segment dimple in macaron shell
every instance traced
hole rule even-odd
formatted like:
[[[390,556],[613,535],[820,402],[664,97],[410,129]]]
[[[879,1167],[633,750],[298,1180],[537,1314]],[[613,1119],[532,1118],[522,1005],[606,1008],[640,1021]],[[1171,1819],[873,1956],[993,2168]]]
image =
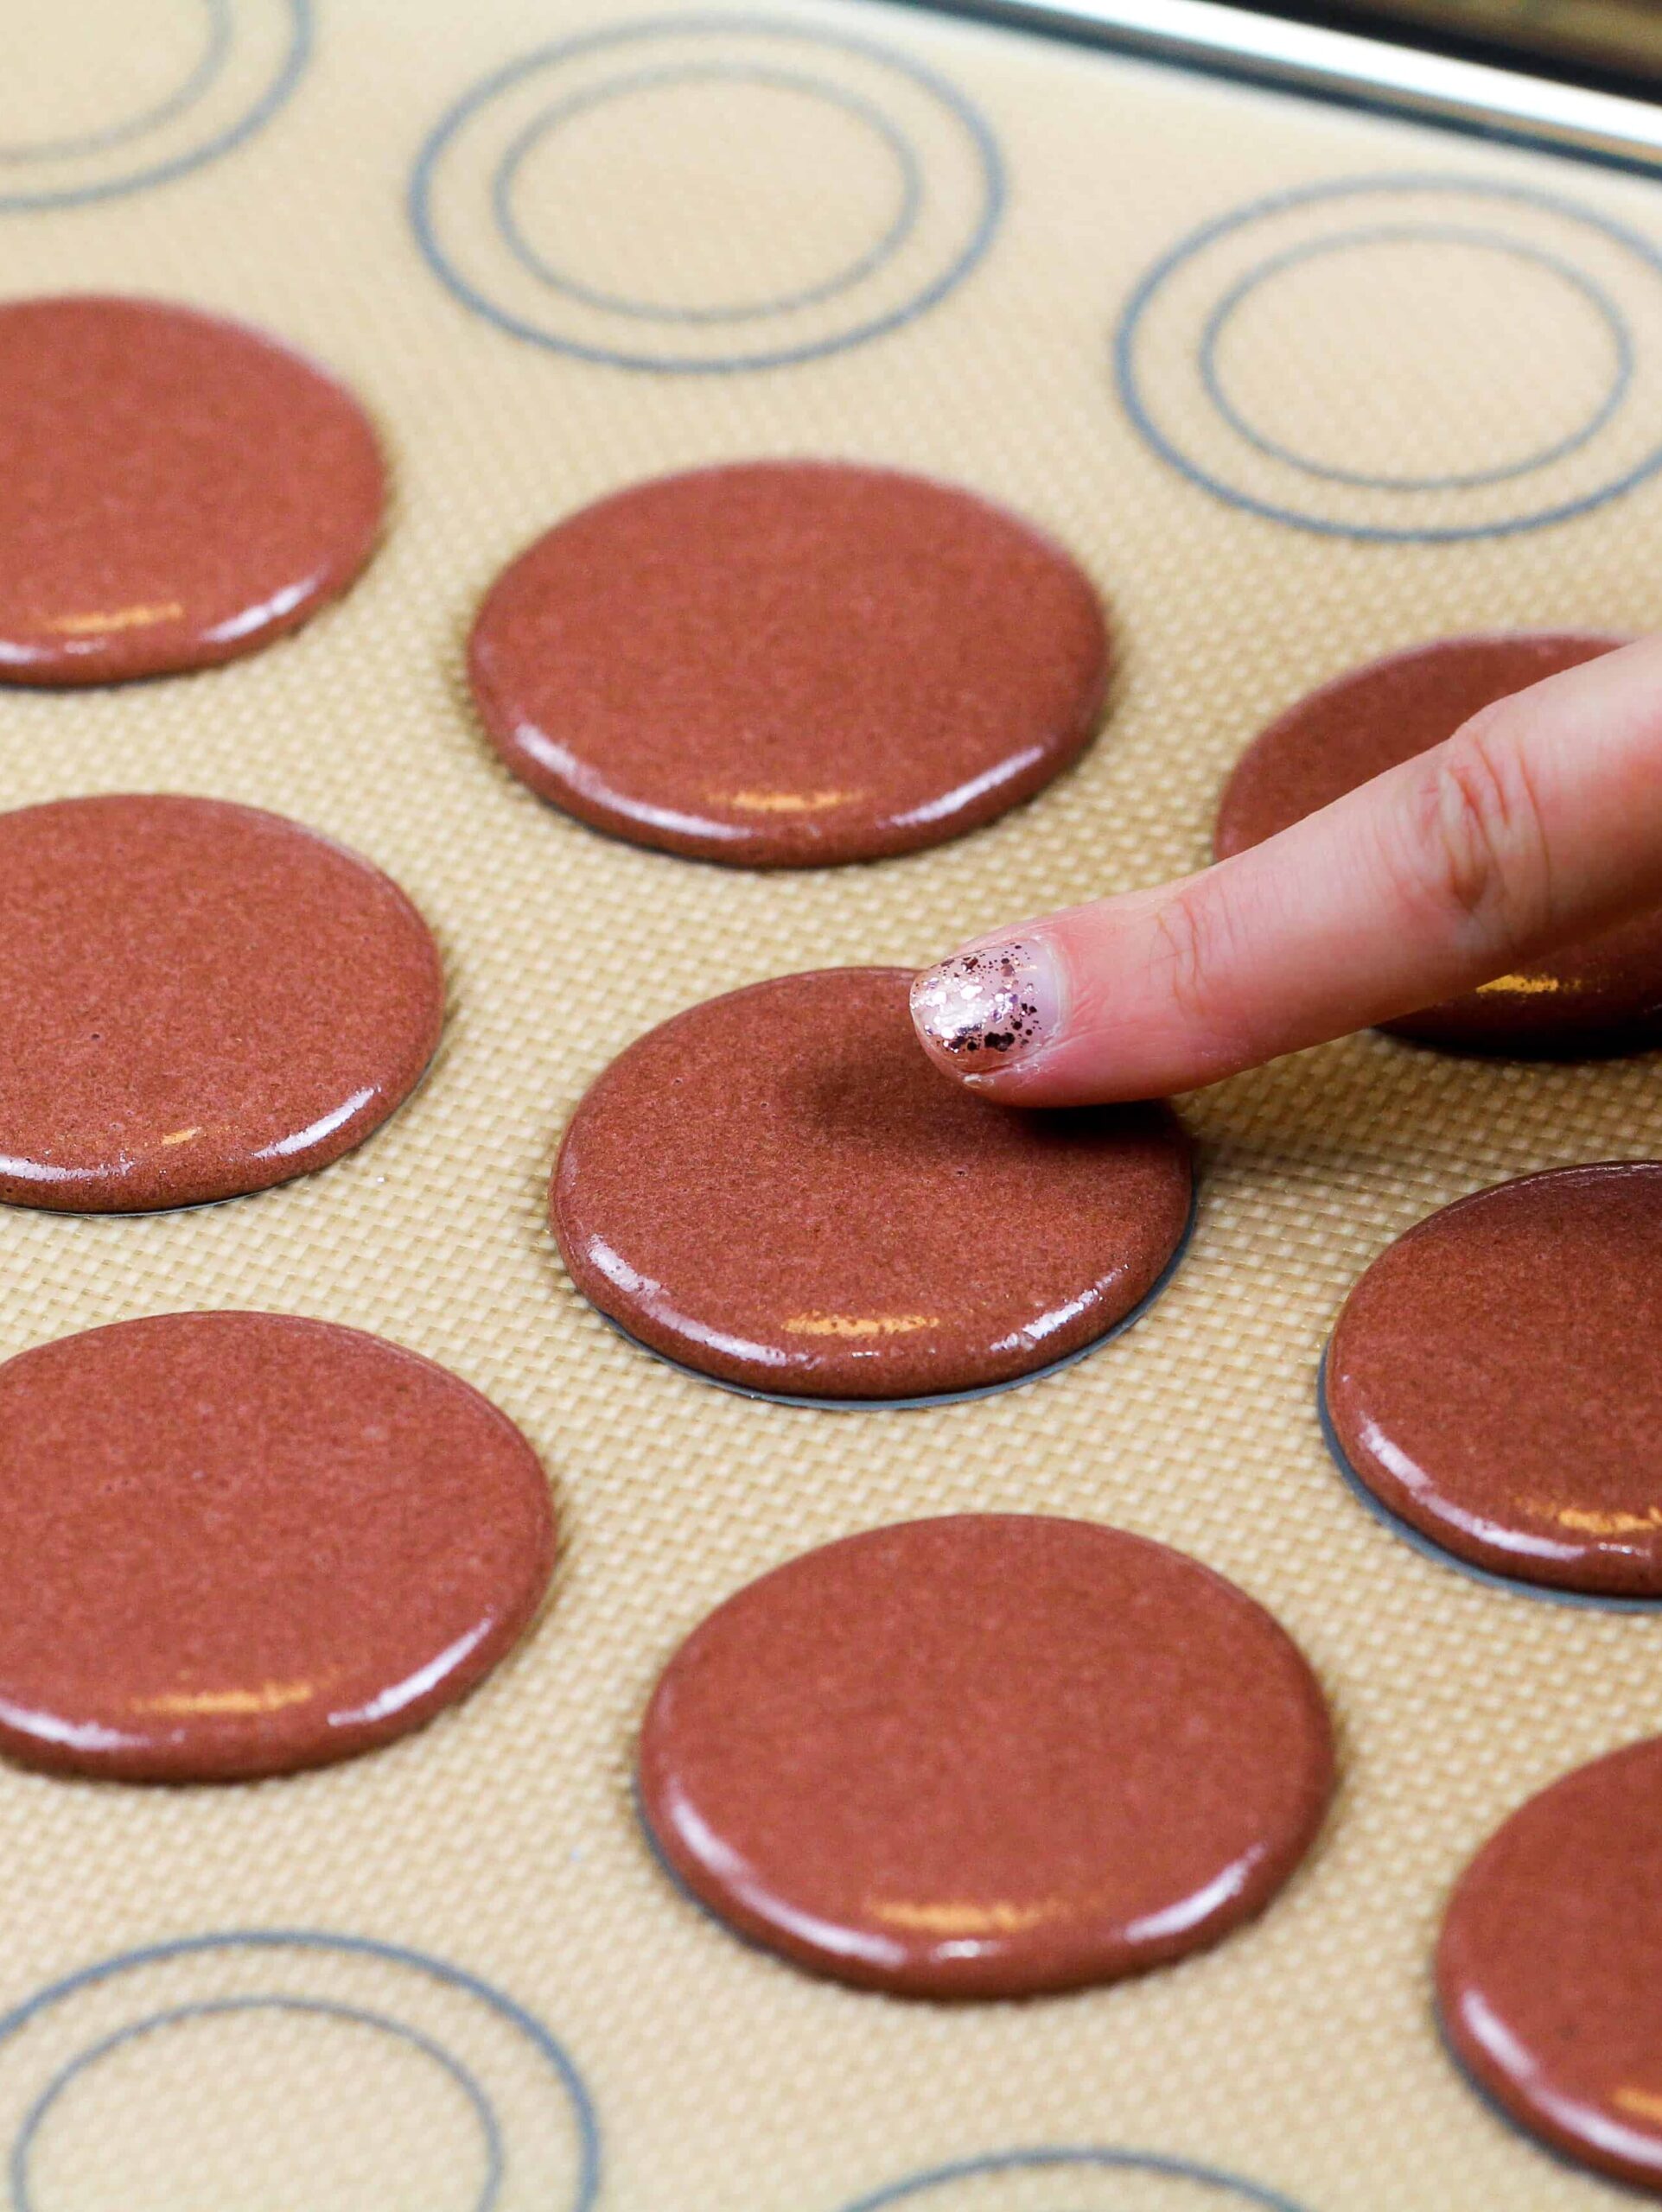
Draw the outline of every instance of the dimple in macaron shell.
[[[489,739],[515,775],[571,815],[640,844],[750,868],[803,867],[882,857],[939,842],[1000,816],[1057,776],[1092,738],[1103,708],[1111,654],[1104,614],[1092,584],[1073,559],[1030,525],[967,491],[893,471],[837,462],[766,461],[710,468],[628,487],[559,523],[507,567],[486,599],[473,630],[469,673]]]
[[[939,1072],[920,1047],[908,1013],[909,971],[847,968],[775,979],[686,1010],[632,1045],[591,1085],[568,1127],[551,1183],[551,1218],[572,1280],[599,1309],[655,1351],[728,1383],[786,1396],[854,1401],[907,1400],[997,1385],[1035,1372],[1111,1333],[1156,1290],[1181,1249],[1194,1186],[1189,1141],[1174,1115],[1162,1104],[1045,1115],[1016,1110],[975,1095]]]
[[[253,652],[300,625],[351,584],[374,550],[385,500],[385,470],[374,431],[359,401],[320,368],[263,334],[191,308],[146,299],[73,295],[0,304],[0,681],[42,685],[90,684],[202,668]]]
[[[264,1189],[327,1165],[360,1142],[411,1094],[436,1050],[443,1016],[444,980],[433,935],[401,889],[367,861],[302,826],[253,808],[189,797],[134,795],[62,800],[0,815],[0,1001],[6,1008],[6,1052],[0,1062],[0,1200],[61,1211],[141,1211],[191,1205]]]
[[[1443,639],[1401,652],[1340,676],[1291,706],[1251,744],[1238,763],[1222,797],[1214,837],[1220,860],[1253,847],[1370,779],[1452,737],[1465,721],[1500,699],[1617,648],[1624,639],[1596,632],[1525,632]],[[1380,1025],[1393,1034],[1446,1048],[1519,1057],[1567,1057],[1632,1050],[1662,1040],[1662,914],[1660,909],[1483,984],[1472,992]]]
[[[1263,1908],[1291,1875],[1315,1835],[1332,1787],[1332,1736],[1321,1692],[1301,1653],[1270,1615],[1235,1586],[1168,1548],[1092,1522],[990,1513],[913,1522],[832,1542],[775,1569],[721,1605],[674,1654],[649,1701],[639,1751],[641,1804],[651,1836],[675,1878],[733,1929],[813,1970],[866,1986],[922,1997],[1012,1997],[1109,1981],[1208,1946]]]
[[[513,1647],[533,1615],[551,1573],[555,1530],[546,1480],[529,1443],[510,1421],[467,1383],[413,1352],[357,1331],[295,1316],[229,1312],[170,1314],[116,1325],[39,1346],[0,1364],[0,1749],[34,1766],[138,1781],[230,1780],[333,1763],[409,1732],[479,1681]]]

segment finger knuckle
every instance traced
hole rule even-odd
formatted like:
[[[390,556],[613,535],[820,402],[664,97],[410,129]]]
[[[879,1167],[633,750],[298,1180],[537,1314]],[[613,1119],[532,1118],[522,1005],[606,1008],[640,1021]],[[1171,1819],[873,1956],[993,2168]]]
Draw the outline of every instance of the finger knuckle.
[[[1217,979],[1227,971],[1227,930],[1214,900],[1196,895],[1188,887],[1180,887],[1157,909],[1155,918],[1155,957],[1166,995],[1186,1022],[1198,1028],[1216,1029],[1223,1014]]]
[[[1412,884],[1465,933],[1487,940],[1514,938],[1526,932],[1545,895],[1548,847],[1541,809],[1529,774],[1527,758],[1504,702],[1475,716],[1430,757],[1413,812],[1411,847],[1407,863]]]

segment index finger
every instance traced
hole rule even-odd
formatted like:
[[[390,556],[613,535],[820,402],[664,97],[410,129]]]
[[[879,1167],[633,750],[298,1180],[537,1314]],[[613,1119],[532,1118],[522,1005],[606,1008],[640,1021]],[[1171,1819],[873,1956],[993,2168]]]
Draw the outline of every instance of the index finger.
[[[1580,665],[1482,710],[1449,739],[1245,851],[1176,882],[1073,908],[977,942],[918,977],[914,1016],[925,1046],[947,1071],[1010,1103],[1056,1106],[1168,1095],[1428,1005],[1662,901],[1662,639],[1648,639]]]

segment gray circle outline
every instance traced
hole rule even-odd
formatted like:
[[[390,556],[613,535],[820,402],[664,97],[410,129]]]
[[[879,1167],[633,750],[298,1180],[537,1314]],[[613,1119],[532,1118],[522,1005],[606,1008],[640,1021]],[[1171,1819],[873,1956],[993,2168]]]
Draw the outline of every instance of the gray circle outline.
[[[80,2078],[115,2051],[145,2037],[193,2019],[254,2012],[274,2012],[323,2017],[373,2028],[416,2050],[435,2063],[462,2091],[477,2120],[487,2156],[485,2183],[473,2202],[472,2212],[492,2212],[499,2200],[503,2171],[501,2131],[494,2105],[468,2068],[430,2037],[392,2017],[370,2009],[330,2000],[269,1994],[194,2002],[162,2011],[123,2025],[68,2060],[38,2095],[13,2143],[10,2167],[11,2196],[16,2212],[38,2212],[28,2170],[36,2139],[54,2106]]]
[[[1237,434],[1267,455],[1319,480],[1364,488],[1410,493],[1481,487],[1527,475],[1563,459],[1591,441],[1621,408],[1630,389],[1635,357],[1631,327],[1605,290],[1560,257],[1500,232],[1429,224],[1378,225],[1303,242],[1262,261],[1233,284],[1211,312],[1202,334],[1198,358],[1203,384],[1217,411]],[[1615,365],[1609,384],[1581,427],[1517,461],[1486,470],[1435,476],[1385,475],[1353,471],[1314,461],[1260,431],[1229,395],[1217,355],[1228,324],[1256,291],[1287,269],[1360,245],[1398,242],[1451,242],[1481,246],[1548,270],[1576,291],[1594,308],[1613,344]]]
[[[1640,233],[1573,201],[1530,186],[1431,172],[1400,172],[1338,180],[1268,195],[1201,225],[1183,237],[1146,270],[1128,297],[1112,338],[1112,364],[1116,393],[1133,428],[1156,456],[1188,481],[1236,510],[1320,536],[1371,543],[1457,543],[1519,535],[1581,517],[1626,494],[1662,470],[1662,441],[1615,479],[1586,493],[1541,509],[1480,524],[1414,526],[1345,522],[1262,499],[1221,480],[1192,460],[1156,423],[1143,394],[1135,353],[1144,318],[1168,280],[1206,247],[1254,222],[1304,207],[1393,193],[1455,193],[1536,208],[1592,229],[1631,253],[1662,281],[1662,253]]]
[[[0,215],[44,212],[92,204],[139,192],[181,177],[219,159],[261,130],[288,101],[306,70],[313,52],[315,32],[313,0],[281,0],[289,18],[288,44],[276,73],[252,105],[231,124],[195,148],[122,175],[76,186],[0,194]],[[193,104],[207,88],[204,85],[193,95]]]
[[[785,18],[725,14],[643,18],[534,49],[479,81],[443,114],[418,151],[408,187],[405,209],[420,251],[435,276],[463,306],[510,335],[558,354],[600,365],[659,374],[713,374],[793,365],[842,352],[914,321],[955,289],[984,257],[1001,222],[1008,188],[997,142],[977,109],[946,79],[891,48],[853,35],[824,31]],[[966,134],[980,171],[981,206],[967,240],[929,284],[899,306],[825,339],[725,356],[665,355],[621,351],[563,337],[501,308],[466,276],[439,242],[433,207],[438,164],[462,129],[478,111],[537,72],[604,49],[658,37],[722,35],[765,36],[856,56],[895,72],[936,101]]]
[[[914,148],[874,105],[828,81],[801,73],[742,65],[691,63],[638,71],[587,89],[546,110],[520,132],[502,156],[492,179],[492,199],[499,228],[517,261],[548,287],[602,311],[646,321],[696,325],[754,320],[793,311],[833,297],[866,278],[893,257],[914,228],[923,197],[922,180]],[[662,305],[605,291],[571,277],[532,245],[520,222],[515,201],[525,162],[532,151],[573,118],[635,92],[660,85],[708,81],[749,82],[803,92],[854,117],[870,130],[895,158],[901,181],[900,205],[883,233],[845,268],[810,288],[751,302],[704,308]]]
[[[0,2017],[0,2048],[18,2035],[37,2018],[81,1993],[134,1971],[188,1957],[231,1951],[296,1951],[372,1960],[410,1969],[476,2000],[526,2040],[556,2077],[565,2099],[577,2139],[577,2172],[574,2196],[564,2212],[594,2212],[601,2185],[602,2145],[598,2119],[585,2083],[564,2047],[538,2018],[514,1999],[467,1969],[412,1948],[370,1937],[295,1928],[252,1928],[177,1937],[119,1953],[79,1969],[40,1989]],[[30,2212],[27,2202],[16,2196],[16,2138],[11,2163],[13,2212]]]
[[[843,2212],[880,2212],[953,2183],[1003,2172],[1048,2169],[1093,2169],[1137,2173],[1194,2183],[1265,2212],[1302,2212],[1302,2209],[1285,2196],[1242,2177],[1168,2154],[1105,2146],[1039,2146],[992,2153],[941,2164],[886,2186],[844,2207]]]
[[[59,139],[0,145],[0,164],[21,164],[63,159],[104,150],[145,134],[190,109],[208,90],[222,72],[234,40],[230,0],[201,0],[207,14],[208,38],[203,52],[182,83],[159,101],[125,121],[99,130]]]

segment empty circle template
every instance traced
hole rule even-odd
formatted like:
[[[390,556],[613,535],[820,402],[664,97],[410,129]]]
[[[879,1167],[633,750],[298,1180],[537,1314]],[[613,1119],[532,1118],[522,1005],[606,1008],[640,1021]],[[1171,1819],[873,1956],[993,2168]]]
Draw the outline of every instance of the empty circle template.
[[[411,217],[430,266],[466,305],[516,337],[598,364],[672,373],[760,368],[837,352],[912,320],[950,291],[982,256],[996,227],[1003,194],[1000,157],[985,122],[948,80],[888,48],[763,17],[691,16],[633,23],[569,40],[516,59],[468,91],[439,122],[421,153],[411,188]]]
[[[6,67],[0,82],[0,215],[44,211],[118,197],[178,178],[226,154],[264,126],[294,92],[309,59],[313,30],[311,0],[55,0],[51,10],[13,9],[6,25]],[[48,35],[54,55],[72,43],[80,60],[74,73],[33,64],[31,45]],[[31,29],[36,14],[49,32]]]
[[[366,2177],[378,2202],[420,2202],[447,2212],[589,2212],[599,2186],[598,2127],[583,2084],[559,2042],[515,1999],[443,1959],[364,1939],[290,1930],[258,1930],[183,1939],[96,1963],[40,1992],[0,2020],[0,2145],[15,2212],[53,2212],[86,2202],[333,2205],[362,2202]]]
[[[1301,2212],[1290,2199],[1264,2184],[1167,2153],[1111,2147],[1057,2145],[1010,2150],[951,2162],[882,2187],[845,2209],[847,2212]]]
[[[1298,188],[1222,214],[1178,242],[1143,276],[1124,311],[1115,346],[1119,398],[1146,442],[1190,481],[1237,508],[1309,531],[1382,542],[1446,542],[1513,534],[1570,518],[1631,489],[1662,467],[1662,257],[1646,238],[1592,209],[1524,185],[1457,176],[1371,175]]]

